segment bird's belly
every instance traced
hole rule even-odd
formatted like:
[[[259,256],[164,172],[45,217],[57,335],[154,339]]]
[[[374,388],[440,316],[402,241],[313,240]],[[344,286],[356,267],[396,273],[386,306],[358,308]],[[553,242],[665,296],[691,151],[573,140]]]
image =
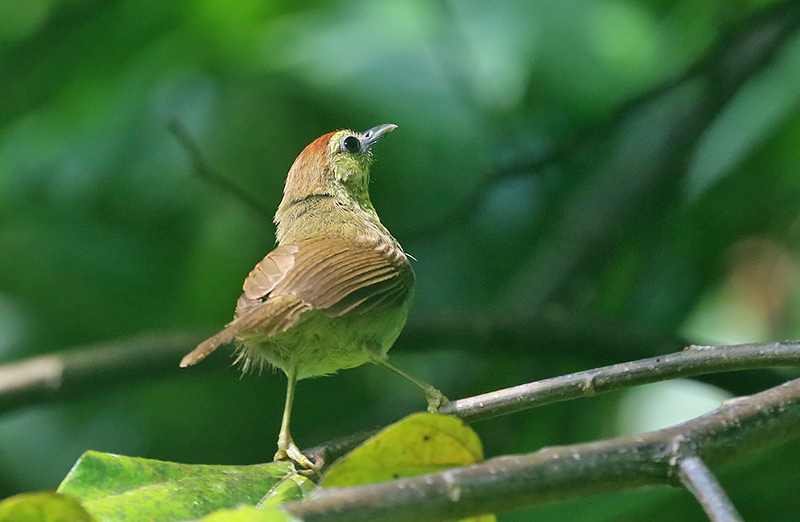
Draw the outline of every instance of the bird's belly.
[[[298,323],[287,330],[270,337],[253,334],[239,339],[239,347],[255,366],[267,363],[288,373],[294,368],[299,379],[330,374],[342,369],[357,367],[377,357],[383,357],[395,341],[405,323],[407,307],[378,311],[356,316],[330,317],[319,311],[305,312]]]

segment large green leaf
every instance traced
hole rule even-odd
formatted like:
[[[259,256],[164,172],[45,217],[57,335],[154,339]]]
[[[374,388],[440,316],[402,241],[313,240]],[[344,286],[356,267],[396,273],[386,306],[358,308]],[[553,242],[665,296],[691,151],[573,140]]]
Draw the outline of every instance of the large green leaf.
[[[100,522],[128,520],[168,521],[195,519],[221,509],[246,505],[253,506],[269,493],[270,504],[299,499],[308,489],[308,479],[293,475],[296,471],[291,463],[272,463],[244,466],[192,465],[129,457],[88,451],[80,458],[58,489],[58,493],[65,493],[77,498],[88,512]]]
[[[262,499],[256,507],[262,509],[271,506],[278,506],[286,502],[300,500],[308,495],[311,491],[317,487],[316,484],[304,476],[296,473],[286,475],[274,486],[270,490]]]

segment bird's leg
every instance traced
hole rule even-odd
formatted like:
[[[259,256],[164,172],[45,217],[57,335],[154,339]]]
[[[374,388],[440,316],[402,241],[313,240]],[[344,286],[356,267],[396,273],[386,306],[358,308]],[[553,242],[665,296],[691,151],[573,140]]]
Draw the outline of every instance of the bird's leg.
[[[306,469],[310,469],[318,472],[318,468],[301,452],[294,442],[290,433],[289,426],[291,412],[296,381],[296,369],[286,371],[288,381],[286,398],[282,421],[278,439],[278,450],[275,454],[274,459],[276,461],[288,458],[296,462]]]
[[[428,405],[427,410],[431,413],[438,413],[438,408],[449,400],[441,393],[441,391],[430,385],[413,377],[389,362],[385,356],[384,357],[374,355],[371,357],[373,362],[386,368],[399,375],[423,390],[425,394]]]

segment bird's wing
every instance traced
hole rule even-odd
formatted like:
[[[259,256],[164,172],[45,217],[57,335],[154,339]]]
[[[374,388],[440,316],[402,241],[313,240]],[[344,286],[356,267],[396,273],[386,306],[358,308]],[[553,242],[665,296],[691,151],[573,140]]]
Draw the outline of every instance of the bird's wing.
[[[271,296],[294,294],[312,307],[334,317],[349,314],[359,315],[374,309],[387,308],[402,305],[414,285],[414,277],[408,259],[402,250],[385,243],[366,243],[336,238],[315,238],[298,243],[298,250],[294,255],[294,266],[271,292]]]
[[[252,269],[243,284],[243,293],[237,304],[237,314],[241,314],[249,307],[264,301],[281,281],[290,273],[295,265],[295,256],[301,248],[295,245],[283,245],[277,247]]]
[[[407,257],[400,249],[385,243],[367,243],[339,238],[320,237],[299,242],[295,245],[283,245],[270,252],[249,274],[243,285],[244,291],[237,304],[236,317],[223,331],[206,340],[181,361],[181,366],[189,366],[204,358],[220,345],[230,342],[237,336],[251,332],[271,336],[296,324],[303,312],[310,310],[319,310],[330,316],[359,315],[371,310],[402,306],[413,286],[414,276]]]

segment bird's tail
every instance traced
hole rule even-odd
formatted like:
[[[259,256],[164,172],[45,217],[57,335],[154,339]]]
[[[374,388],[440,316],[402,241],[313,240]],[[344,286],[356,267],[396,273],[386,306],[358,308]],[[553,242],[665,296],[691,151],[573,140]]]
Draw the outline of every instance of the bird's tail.
[[[201,343],[181,360],[180,367],[187,367],[195,364],[209,355],[221,345],[232,342],[236,336],[254,334],[264,337],[272,337],[278,333],[286,330],[297,323],[303,313],[311,309],[310,305],[298,297],[292,294],[287,294],[267,301],[252,308],[242,315],[238,315],[235,319],[226,325],[225,329]]]
[[[232,342],[238,330],[229,326],[220,332],[199,344],[195,349],[185,356],[183,358],[180,363],[180,367],[187,367],[195,364],[209,355],[221,345]]]

